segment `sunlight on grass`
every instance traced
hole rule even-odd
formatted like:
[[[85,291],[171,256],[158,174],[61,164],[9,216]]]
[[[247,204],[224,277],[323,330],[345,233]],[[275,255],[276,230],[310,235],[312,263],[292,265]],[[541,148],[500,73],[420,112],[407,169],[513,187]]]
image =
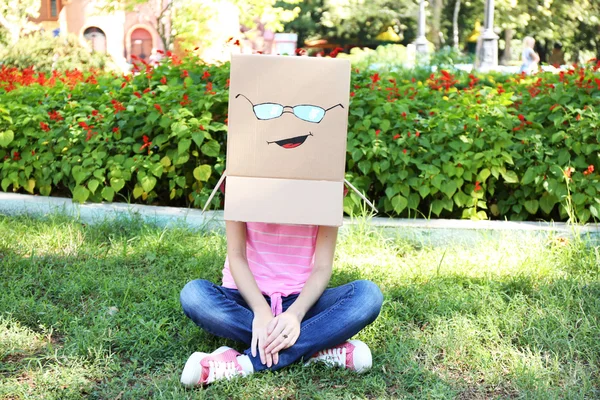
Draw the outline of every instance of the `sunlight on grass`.
[[[475,244],[446,246],[437,248],[392,237],[364,223],[351,227],[340,236],[332,281],[334,286],[358,279],[373,279],[382,289],[386,299],[379,319],[356,336],[370,345],[374,360],[373,371],[364,375],[316,366],[295,365],[276,373],[256,374],[249,379],[221,382],[203,390],[187,391],[178,384],[179,371],[192,351],[211,351],[224,344],[243,350],[239,343],[220,340],[200,330],[184,317],[178,301],[179,291],[188,280],[202,278],[219,282],[227,245],[223,234],[194,231],[181,227],[157,228],[134,218],[88,226],[54,214],[44,219],[0,216],[0,310],[0,398],[215,398],[501,398],[521,397],[542,398],[591,398],[600,396],[600,341],[600,248],[576,240],[568,241],[506,233],[506,237],[486,239]]]

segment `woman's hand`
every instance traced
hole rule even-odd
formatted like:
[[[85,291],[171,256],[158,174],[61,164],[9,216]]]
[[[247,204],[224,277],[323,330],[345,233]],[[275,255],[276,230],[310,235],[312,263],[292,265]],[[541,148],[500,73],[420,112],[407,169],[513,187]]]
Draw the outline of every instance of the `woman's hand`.
[[[300,326],[301,320],[297,314],[287,311],[272,319],[268,328],[269,335],[267,338],[267,346],[265,350],[267,354],[273,354],[273,363],[278,364],[278,352],[289,347],[293,346],[296,342],[300,334]]]
[[[278,355],[276,352],[274,355],[270,352],[265,352],[268,342],[267,338],[270,332],[268,329],[274,319],[271,313],[268,313],[256,314],[254,315],[252,331],[251,352],[253,357],[256,357],[258,351],[261,362],[269,367],[273,365],[274,358],[275,356],[278,363]]]

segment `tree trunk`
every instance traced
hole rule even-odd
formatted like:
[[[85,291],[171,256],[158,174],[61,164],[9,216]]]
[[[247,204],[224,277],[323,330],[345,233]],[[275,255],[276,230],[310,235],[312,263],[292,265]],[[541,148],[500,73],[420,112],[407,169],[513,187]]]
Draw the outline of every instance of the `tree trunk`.
[[[458,49],[459,47],[459,35],[458,18],[460,10],[461,2],[461,0],[456,0],[454,9],[453,20],[453,38],[454,48]]]
[[[511,42],[514,35],[514,32],[512,28],[509,28],[505,29],[504,34],[505,48],[501,59],[500,62],[502,65],[507,65],[511,60],[512,59]]]
[[[441,38],[441,16],[443,4],[443,0],[434,0],[432,4],[433,8],[432,17],[432,27],[431,31],[432,41],[434,44],[436,49],[440,49],[442,41]]]

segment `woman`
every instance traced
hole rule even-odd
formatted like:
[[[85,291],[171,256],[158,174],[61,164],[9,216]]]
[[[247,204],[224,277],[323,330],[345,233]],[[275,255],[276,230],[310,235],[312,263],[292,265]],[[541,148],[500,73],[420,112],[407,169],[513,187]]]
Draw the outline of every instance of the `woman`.
[[[371,353],[367,345],[360,341],[349,339],[377,318],[381,308],[383,297],[379,288],[371,281],[356,281],[334,288],[326,289],[331,276],[338,228],[323,226],[293,225],[226,221],[227,255],[223,272],[223,285],[219,286],[206,280],[192,280],[182,290],[180,298],[184,313],[199,326],[212,334],[242,342],[248,347],[242,355],[229,347],[222,347],[210,354],[198,352],[192,354],[186,363],[181,378],[182,385],[191,386],[207,384],[219,379],[242,376],[268,369],[274,371],[300,360],[320,361],[362,372],[370,368],[372,363]]]
[[[535,41],[532,37],[528,36],[523,39],[522,64],[519,71],[521,73],[530,74],[537,70],[537,66],[540,59],[538,55],[534,50]]]

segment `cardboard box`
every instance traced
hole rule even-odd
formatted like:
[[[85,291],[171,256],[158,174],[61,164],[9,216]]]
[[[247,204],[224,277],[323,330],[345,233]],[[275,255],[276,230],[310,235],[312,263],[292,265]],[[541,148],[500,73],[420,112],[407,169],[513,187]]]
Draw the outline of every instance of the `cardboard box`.
[[[230,85],[226,170],[225,219],[234,221],[341,226],[343,221],[343,199],[351,67],[348,60],[286,56],[248,55],[232,55]]]

